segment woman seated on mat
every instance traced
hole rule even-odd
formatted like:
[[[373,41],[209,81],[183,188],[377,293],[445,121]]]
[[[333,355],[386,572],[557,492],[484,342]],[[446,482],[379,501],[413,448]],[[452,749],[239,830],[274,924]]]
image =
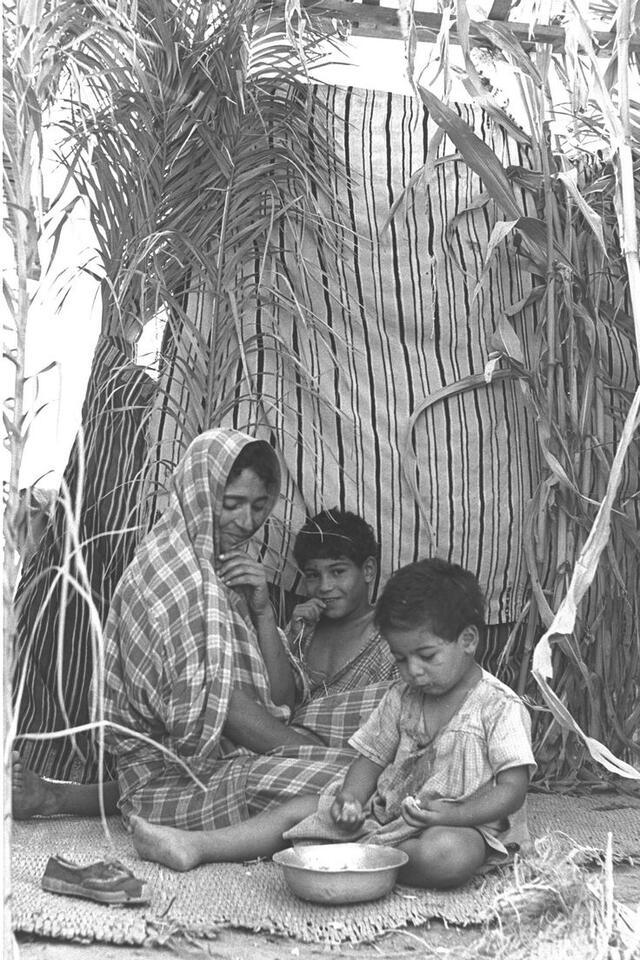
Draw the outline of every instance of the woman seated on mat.
[[[352,754],[345,741],[379,701],[389,682],[342,690],[339,697],[311,698],[292,716],[296,693],[291,666],[277,630],[262,565],[248,556],[241,547],[265,521],[279,493],[279,467],[273,448],[236,431],[212,430],[193,442],[175,473],[170,507],[142,545],[116,591],[106,630],[105,719],[140,732],[172,750],[190,769],[171,761],[156,746],[107,728],[106,741],[118,760],[119,784],[106,784],[106,806],[112,810],[118,795],[125,816],[135,810],[162,822],[194,827],[236,822],[287,796],[320,789]],[[14,767],[14,817],[59,813],[98,813],[98,785],[53,784],[26,770],[18,761]],[[364,630],[369,580],[377,559],[373,556],[360,564],[348,557],[345,565],[361,572],[342,591],[345,606],[336,623],[353,622],[374,661],[379,658],[379,678],[390,678],[395,667],[378,639]],[[361,679],[367,675],[352,665],[359,663],[358,651],[349,647],[350,662],[342,662],[336,643],[326,669]],[[319,661],[311,643],[305,654],[317,674]],[[339,543],[347,543],[350,536],[338,533]]]
[[[476,663],[475,654],[484,625],[483,597],[474,575],[442,560],[432,559],[408,565],[392,576],[377,603],[376,620],[399,666],[401,681],[392,685],[378,707],[350,741],[359,756],[319,796],[299,796],[244,823],[217,830],[188,832],[151,824],[136,816],[131,818],[132,838],[139,856],[184,871],[206,862],[233,861],[272,855],[293,840],[360,840],[397,846],[409,855],[400,873],[401,882],[439,888],[458,886],[494,863],[505,862],[510,850],[528,841],[525,802],[530,773],[535,769],[527,710],[517,695]]]

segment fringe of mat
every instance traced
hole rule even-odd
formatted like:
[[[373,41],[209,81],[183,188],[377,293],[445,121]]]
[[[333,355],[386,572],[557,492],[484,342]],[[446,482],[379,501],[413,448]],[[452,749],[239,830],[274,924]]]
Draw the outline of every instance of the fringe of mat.
[[[58,818],[14,823],[12,841],[12,917],[14,930],[64,940],[138,945],[165,942],[178,935],[213,939],[221,928],[230,927],[295,938],[303,942],[332,945],[373,941],[385,933],[410,925],[421,925],[434,918],[460,927],[484,922],[505,878],[494,873],[456,891],[431,891],[399,886],[382,900],[345,906],[321,905],[300,901],[290,892],[278,867],[271,863],[211,864],[181,875],[155,864],[139,861],[118,818],[109,818],[110,841],[106,837],[99,819]],[[606,844],[607,833],[612,832],[614,860],[640,859],[640,803],[621,796],[577,798],[533,794],[529,799],[529,819],[534,834],[562,833],[596,857]],[[57,896],[41,890],[40,882],[48,857],[55,852],[82,864],[106,857],[117,857],[152,887],[152,902],[145,908],[107,906],[76,898]]]

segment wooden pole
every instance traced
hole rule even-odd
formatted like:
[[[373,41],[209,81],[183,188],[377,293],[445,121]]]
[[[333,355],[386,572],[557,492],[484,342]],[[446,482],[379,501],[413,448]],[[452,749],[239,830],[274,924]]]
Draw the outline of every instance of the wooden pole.
[[[618,54],[618,98],[620,118],[622,127],[622,137],[616,146],[618,155],[619,189],[618,217],[620,226],[621,248],[626,261],[629,278],[629,288],[633,314],[637,354],[640,362],[640,264],[638,244],[638,237],[630,114],[629,73],[628,65],[631,46],[631,7],[630,0],[619,0],[617,48]]]
[[[300,7],[306,13],[313,16],[350,22],[352,35],[394,39],[403,39],[396,9],[347,0],[300,0]],[[497,5],[495,13],[492,8],[489,19],[505,24],[526,50],[540,43],[548,44],[555,49],[564,48],[566,36],[563,27],[553,24],[534,24],[505,20],[503,7]],[[415,11],[414,16],[417,41],[435,42],[442,20],[441,14],[434,12]],[[608,31],[593,31],[592,36],[599,46],[613,46],[616,35]],[[284,16],[285,0],[272,0],[271,8],[276,15]],[[475,28],[472,20],[470,30],[470,37],[487,43],[487,39]],[[629,50],[640,50],[640,40],[630,40]],[[452,41],[458,42],[457,31],[454,23],[450,36]]]

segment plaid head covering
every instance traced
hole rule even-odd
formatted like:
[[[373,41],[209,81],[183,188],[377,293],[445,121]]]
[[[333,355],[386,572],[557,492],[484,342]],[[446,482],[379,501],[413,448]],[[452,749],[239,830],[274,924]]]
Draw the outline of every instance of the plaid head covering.
[[[224,586],[215,573],[220,541],[219,522],[225,489],[233,463],[248,444],[260,444],[272,464],[277,481],[270,493],[270,512],[279,494],[280,470],[276,454],[269,444],[232,429],[213,429],[195,438],[174,473],[168,509],[141,545],[116,590],[107,622],[105,637],[104,718],[146,735],[176,753],[199,778],[209,776],[221,754],[220,740],[233,687],[247,687],[275,717],[288,718],[288,709],[271,703],[266,669],[243,597]],[[177,766],[153,745],[107,727],[106,743],[117,754],[121,788],[126,796]]]

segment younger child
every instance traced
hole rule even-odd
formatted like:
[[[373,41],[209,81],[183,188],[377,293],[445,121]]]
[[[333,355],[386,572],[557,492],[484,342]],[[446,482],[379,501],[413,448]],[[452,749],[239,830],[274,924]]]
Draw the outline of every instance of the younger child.
[[[153,825],[132,817],[133,843],[142,858],[155,860],[180,871],[202,863],[267,856],[287,845],[287,839],[344,839],[393,844],[410,856],[400,875],[401,882],[435,888],[457,887],[492,863],[506,860],[509,847],[521,846],[527,839],[525,800],[530,773],[536,767],[530,744],[530,722],[523,704],[512,691],[478,665],[474,656],[484,624],[483,598],[475,577],[461,568],[433,558],[408,565],[392,576],[377,603],[375,618],[398,664],[401,680],[392,686],[372,715],[350,741],[359,754],[349,768],[339,790],[327,788],[321,797],[300,796],[244,822],[221,830],[193,833]]]

